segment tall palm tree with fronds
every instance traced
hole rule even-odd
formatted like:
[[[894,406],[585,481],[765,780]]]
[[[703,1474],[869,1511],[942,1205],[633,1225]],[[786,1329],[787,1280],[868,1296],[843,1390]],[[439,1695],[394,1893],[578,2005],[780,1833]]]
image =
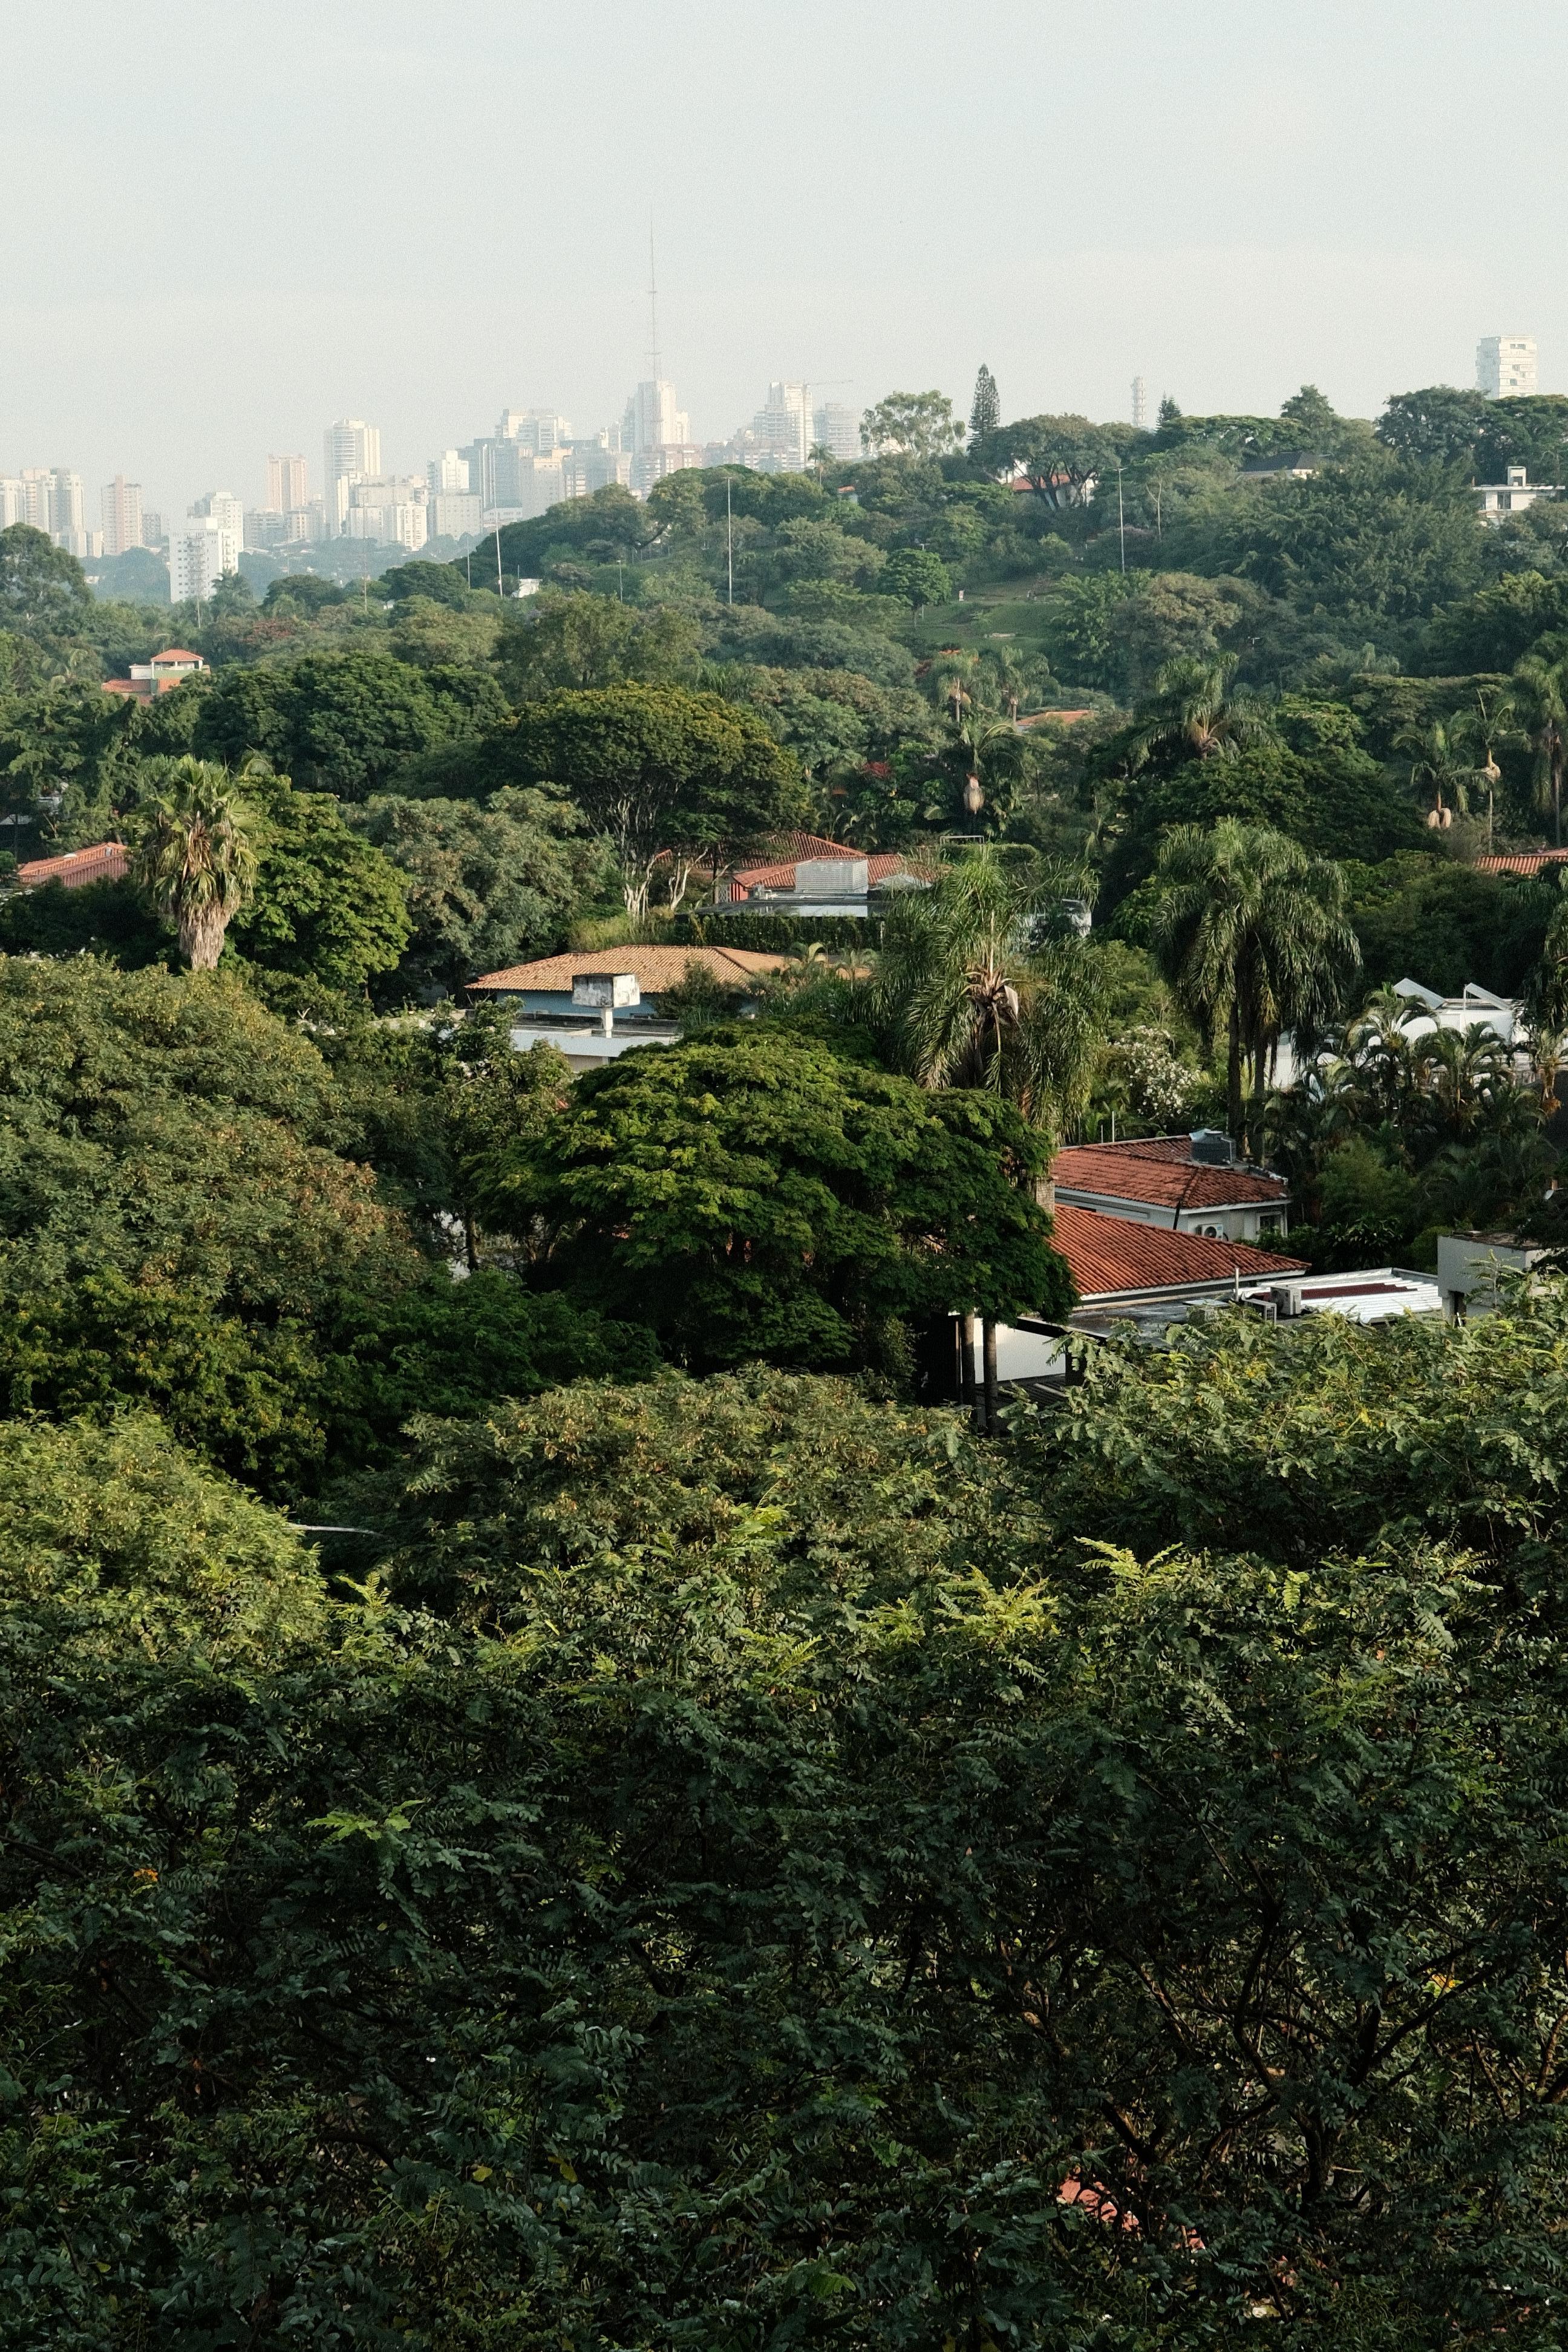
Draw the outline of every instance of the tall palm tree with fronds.
[[[1166,663],[1155,676],[1152,694],[1137,715],[1132,739],[1135,760],[1141,764],[1158,750],[1174,751],[1180,757],[1201,760],[1235,757],[1244,749],[1278,740],[1265,705],[1248,690],[1232,686],[1237,656],[1228,656],[1215,659],[1184,656]]]
[[[1568,656],[1551,652],[1528,654],[1515,667],[1508,695],[1513,717],[1531,742],[1535,756],[1538,803],[1552,811],[1555,845],[1562,847],[1562,808],[1564,769],[1568,762]]]
[[[180,950],[192,970],[212,970],[219,961],[227,925],[252,895],[259,864],[249,814],[241,790],[224,766],[186,756],[165,763],[153,793],[138,810],[130,869],[159,910],[176,929]]]
[[[1226,818],[1206,831],[1197,826],[1173,827],[1162,849],[1157,876],[1163,893],[1155,920],[1153,944],[1160,969],[1184,1009],[1207,1036],[1226,1036],[1228,1129],[1238,1145],[1248,1140],[1243,1069],[1250,1078],[1255,1126],[1259,1129],[1267,1079],[1284,1031],[1319,1032],[1332,1016],[1360,966],[1359,948],[1346,915],[1346,885],[1339,866],[1313,856],[1280,833]]]
[[[970,1087],[995,1092],[1034,1125],[1058,1133],[1086,1104],[1101,1030],[1100,989],[1095,963],[1077,939],[1036,940],[1035,904],[1016,887],[994,853],[987,848],[948,867],[930,891],[902,897],[889,909],[869,996],[868,1019],[890,1066],[929,1087]],[[996,1410],[995,1329],[987,1322],[983,1339],[984,1396],[973,1402],[980,1426],[991,1424]],[[967,1381],[973,1363],[973,1318],[965,1317],[960,1328]]]
[[[1424,730],[1406,730],[1396,739],[1398,747],[1412,753],[1410,782],[1416,791],[1430,791],[1434,799],[1426,822],[1433,828],[1450,826],[1454,811],[1468,813],[1469,790],[1473,782],[1483,782],[1465,740],[1463,722],[1436,720]]]

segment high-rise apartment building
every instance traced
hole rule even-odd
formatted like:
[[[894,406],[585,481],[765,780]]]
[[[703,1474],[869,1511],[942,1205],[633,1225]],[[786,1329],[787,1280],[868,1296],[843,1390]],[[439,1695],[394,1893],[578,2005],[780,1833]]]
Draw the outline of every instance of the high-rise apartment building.
[[[797,472],[805,470],[813,439],[813,420],[808,385],[803,383],[775,382],[769,385],[766,401],[752,421],[753,445],[759,454],[774,459],[780,470]]]
[[[171,532],[168,558],[172,602],[205,601],[226,572],[237,572],[242,542],[240,521],[231,525],[225,514],[192,514]]]
[[[26,486],[19,477],[0,476],[0,530],[27,520]]]
[[[358,419],[341,419],[327,427],[324,436],[325,510],[328,534],[341,533],[350,503],[349,490],[353,481],[378,478],[382,473],[380,429]]]
[[[426,470],[427,486],[432,495],[468,493],[471,488],[469,463],[457,448],[450,448],[430,461]]]
[[[355,480],[350,487],[341,535],[416,551],[425,545],[427,535],[427,484],[421,477],[382,477]]]
[[[1477,346],[1477,388],[1491,399],[1534,395],[1538,388],[1537,344],[1533,337],[1495,336],[1482,339]]]
[[[141,484],[128,482],[118,474],[112,483],[104,486],[101,495],[103,551],[106,556],[116,557],[143,544]]]
[[[551,409],[533,408],[524,411],[504,410],[498,424],[496,438],[514,441],[531,454],[548,456],[563,451],[571,439],[571,423]]]
[[[212,521],[232,534],[238,544],[243,544],[244,519],[243,502],[235,493],[226,490],[213,490],[198,497],[192,504],[189,512],[191,519]]]
[[[813,443],[827,448],[835,460],[848,463],[856,462],[861,455],[858,415],[851,407],[840,403],[824,403],[814,410],[812,435]]]
[[[667,474],[701,462],[701,453],[691,448],[688,416],[677,407],[676,387],[668,380],[657,377],[637,383],[628,402],[620,438],[632,457],[630,487],[640,497]]]
[[[309,502],[307,462],[303,455],[269,455],[267,459],[268,478],[267,508],[283,513],[303,510]]]
[[[82,558],[95,552],[85,523],[84,497],[81,476],[67,468],[54,468],[47,477],[48,530],[57,544],[74,555]]]
[[[1147,429],[1148,407],[1146,379],[1140,373],[1131,380],[1131,423],[1136,429]]]

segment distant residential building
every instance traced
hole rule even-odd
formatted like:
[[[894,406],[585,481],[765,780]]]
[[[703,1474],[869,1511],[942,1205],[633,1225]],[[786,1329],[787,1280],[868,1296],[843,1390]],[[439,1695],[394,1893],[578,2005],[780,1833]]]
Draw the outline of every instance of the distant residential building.
[[[109,841],[52,857],[25,862],[16,868],[16,885],[23,892],[55,883],[68,888],[80,887],[94,882],[123,879],[128,871],[129,860],[125,845],[118,842]]]
[[[101,553],[101,535],[89,530],[85,522],[83,485],[79,475],[67,468],[54,468],[47,477],[47,528],[56,544],[79,559]]]
[[[0,476],[0,530],[28,521],[26,487],[19,477]]]
[[[215,490],[200,495],[192,504],[188,513],[192,519],[213,522],[232,534],[239,544],[243,545],[244,525],[244,502],[234,493],[227,490]]]
[[[1147,429],[1148,405],[1146,379],[1140,373],[1131,380],[1131,423],[1135,429]]]
[[[309,503],[308,469],[304,455],[268,455],[267,461],[268,478],[267,509],[286,513],[306,509]]]
[[[52,475],[49,469],[41,467],[24,467],[18,477],[23,510],[16,519],[47,533],[52,532]]]
[[[777,459],[779,470],[804,471],[814,436],[809,386],[805,383],[776,382],[769,384],[765,404],[753,418],[752,430],[754,447],[759,454]]]
[[[427,487],[432,496],[468,493],[472,488],[469,463],[457,448],[450,448],[430,461],[426,469]]]
[[[1276,454],[1246,466],[1242,469],[1243,478],[1289,478],[1298,479],[1312,478],[1328,461],[1320,454],[1303,451],[1292,451]]]
[[[638,383],[628,401],[621,436],[623,448],[628,449],[632,458],[629,486],[637,495],[645,497],[654,484],[668,473],[701,464],[701,454],[690,441],[689,419],[677,406],[676,387],[668,379],[656,378]]]
[[[189,677],[206,671],[208,665],[200,655],[184,648],[172,647],[154,655],[146,665],[132,664],[129,678],[113,678],[104,681],[103,690],[109,694],[146,702],[174,689]]]
[[[428,533],[427,508],[428,486],[423,478],[384,476],[353,481],[342,523],[342,536],[404,548],[412,552],[425,545]]]
[[[1483,518],[1495,520],[1512,512],[1523,511],[1539,500],[1556,499],[1563,486],[1527,482],[1527,468],[1522,466],[1508,466],[1505,483],[1475,485],[1471,493],[1477,497]]]
[[[1228,1137],[1202,1130],[1191,1135],[1062,1147],[1058,1152],[1051,1171],[1058,1202],[1178,1232],[1252,1244],[1262,1234],[1284,1231],[1289,1224],[1289,1188],[1283,1179],[1237,1160]]]
[[[101,500],[103,551],[107,557],[116,557],[142,545],[142,519],[141,484],[128,482],[118,474],[112,482],[102,488]]]
[[[237,528],[221,516],[192,514],[171,532],[168,560],[172,602],[206,601],[226,573],[237,572],[242,546],[243,515]]]
[[[549,408],[533,408],[522,411],[504,410],[498,424],[496,438],[513,441],[531,455],[548,457],[563,451],[572,439],[570,422]]]
[[[427,535],[433,539],[458,539],[477,535],[482,528],[482,507],[479,495],[466,491],[433,492],[426,500]]]
[[[155,549],[165,544],[167,536],[162,513],[158,510],[143,508],[142,517],[142,544],[150,549]]]
[[[605,435],[591,442],[575,441],[563,460],[563,497],[570,498],[588,497],[602,488],[614,485],[629,488],[634,459],[629,452],[609,446],[609,436]]]
[[[326,428],[323,440],[326,523],[330,534],[341,533],[349,506],[349,489],[354,481],[378,478],[382,473],[380,429],[360,419],[339,419]]]
[[[855,410],[841,403],[827,402],[815,408],[813,422],[813,441],[828,448],[836,460],[851,463],[857,461],[861,455],[859,419]]]
[[[1535,338],[1523,336],[1494,336],[1482,339],[1477,345],[1477,388],[1491,399],[1534,395],[1538,388],[1538,362]]]

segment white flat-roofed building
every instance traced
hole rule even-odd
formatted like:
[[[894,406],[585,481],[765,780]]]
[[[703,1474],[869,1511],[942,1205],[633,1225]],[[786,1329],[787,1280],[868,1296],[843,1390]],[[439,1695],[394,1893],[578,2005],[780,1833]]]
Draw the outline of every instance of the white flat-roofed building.
[[[172,602],[206,601],[225,574],[237,571],[243,542],[242,527],[236,529],[219,518],[191,516],[171,532],[168,559]]]
[[[1477,388],[1491,399],[1535,395],[1538,389],[1538,360],[1536,341],[1531,337],[1516,335],[1483,337],[1477,345]]]

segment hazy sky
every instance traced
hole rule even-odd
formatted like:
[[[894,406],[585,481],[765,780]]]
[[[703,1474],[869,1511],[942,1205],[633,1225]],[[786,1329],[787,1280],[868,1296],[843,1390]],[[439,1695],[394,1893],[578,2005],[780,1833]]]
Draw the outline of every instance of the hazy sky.
[[[319,488],[323,424],[349,413],[382,425],[384,463],[405,469],[491,426],[501,405],[557,404],[580,431],[611,420],[647,363],[647,231],[657,232],[662,356],[700,439],[726,434],[760,404],[769,377],[804,377],[859,409],[889,389],[941,385],[967,410],[976,363],[990,362],[1008,415],[1052,408],[1124,417],[1134,372],[1188,409],[1270,409],[1306,378],[1347,411],[1371,415],[1393,389],[1471,379],[1479,335],[1536,333],[1545,390],[1568,386],[1568,286],[1560,254],[1567,164],[1550,99],[1568,53],[1568,14],[1545,0],[163,0],[150,13],[100,0],[0,0],[7,100],[0,158],[0,469],[65,463],[82,471],[95,523],[98,485],[122,469],[167,513],[214,486],[261,501],[267,451],[304,449]]]

